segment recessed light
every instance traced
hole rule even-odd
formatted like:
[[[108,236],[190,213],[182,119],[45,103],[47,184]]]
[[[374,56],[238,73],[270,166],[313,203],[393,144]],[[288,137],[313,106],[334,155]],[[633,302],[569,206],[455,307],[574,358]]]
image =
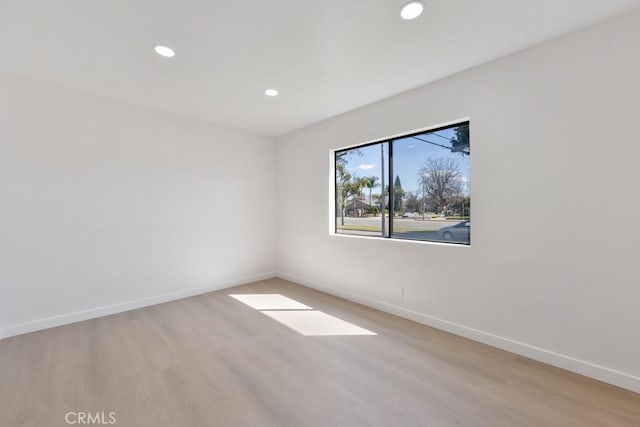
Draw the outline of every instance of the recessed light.
[[[273,89],[267,89],[266,91],[265,89],[265,94],[269,96],[273,97],[277,96],[279,92],[277,90]]]
[[[175,54],[174,50],[166,46],[160,45],[156,45],[154,48],[155,52],[159,55],[165,57],[173,57],[176,55]]]
[[[423,1],[419,0],[414,0],[405,4],[402,8],[400,14],[403,19],[407,20],[411,20],[416,18],[420,16],[424,9],[425,5]]]

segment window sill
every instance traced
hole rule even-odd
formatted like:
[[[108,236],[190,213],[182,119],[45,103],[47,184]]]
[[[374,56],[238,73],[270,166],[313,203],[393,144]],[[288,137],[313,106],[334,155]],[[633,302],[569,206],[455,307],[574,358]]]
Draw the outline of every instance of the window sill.
[[[428,245],[471,248],[471,244],[430,241],[417,240],[396,238],[392,238],[372,236],[353,235],[336,233],[330,230],[329,235],[330,237],[347,238],[362,239],[378,241],[385,241],[405,243],[409,244]]]

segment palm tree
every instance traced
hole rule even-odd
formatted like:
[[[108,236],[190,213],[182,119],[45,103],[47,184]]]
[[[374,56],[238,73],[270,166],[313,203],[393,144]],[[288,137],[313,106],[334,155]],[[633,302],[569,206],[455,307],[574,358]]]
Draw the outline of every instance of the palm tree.
[[[353,177],[352,181],[349,186],[352,197],[352,201],[354,213],[358,212],[357,211],[357,201],[360,200],[361,204],[361,208],[363,208],[362,203],[362,190],[366,185],[368,178]],[[362,213],[364,214],[364,209]]]
[[[363,183],[364,187],[369,189],[369,205],[371,208],[372,204],[372,190],[375,188],[380,186],[381,185],[377,183],[379,177],[375,176],[371,176],[363,178]]]

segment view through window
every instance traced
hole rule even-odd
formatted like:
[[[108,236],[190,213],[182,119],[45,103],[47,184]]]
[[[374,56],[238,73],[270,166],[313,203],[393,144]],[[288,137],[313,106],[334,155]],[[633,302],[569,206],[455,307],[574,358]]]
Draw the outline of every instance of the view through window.
[[[470,202],[470,150],[469,121],[458,124],[372,143],[335,152],[335,230],[338,234],[361,235],[414,240],[470,244],[471,217]]]

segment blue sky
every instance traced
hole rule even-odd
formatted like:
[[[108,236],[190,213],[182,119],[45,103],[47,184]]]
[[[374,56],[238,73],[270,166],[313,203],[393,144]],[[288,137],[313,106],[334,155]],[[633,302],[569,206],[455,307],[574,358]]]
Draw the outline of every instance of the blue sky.
[[[470,167],[469,156],[463,156],[459,153],[452,153],[448,149],[412,138],[405,138],[394,141],[394,180],[396,175],[400,177],[402,188],[406,191],[416,192],[419,171],[428,158],[445,158],[454,160],[458,165],[461,175],[466,183],[470,183]],[[349,156],[347,167],[351,174],[359,177],[376,175],[380,181],[381,169],[381,153],[380,144],[359,148],[363,156],[353,155]],[[450,128],[417,136],[422,139],[446,146],[451,146],[449,140],[453,137],[455,128]],[[385,170],[387,167],[387,150],[385,146]],[[373,194],[380,194],[380,188],[373,190]],[[385,185],[389,179],[385,176]],[[468,191],[468,184],[466,190]]]

